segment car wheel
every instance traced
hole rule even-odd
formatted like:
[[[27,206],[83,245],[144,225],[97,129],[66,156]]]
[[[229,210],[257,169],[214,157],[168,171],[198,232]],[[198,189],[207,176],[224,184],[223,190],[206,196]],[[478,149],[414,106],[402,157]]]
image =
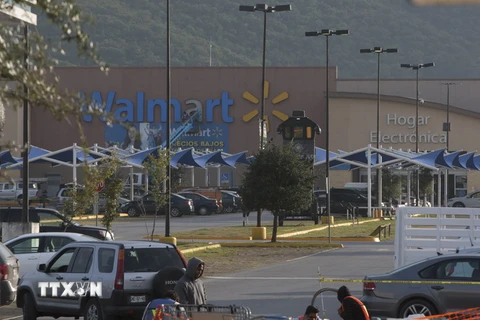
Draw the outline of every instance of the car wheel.
[[[84,320],[103,320],[104,318],[101,307],[96,299],[90,299],[87,303],[84,310]]]
[[[234,212],[234,207],[230,206],[228,206],[225,208],[225,212],[227,213],[231,213]]]
[[[134,207],[130,207],[127,211],[128,216],[131,217],[138,217],[139,215],[139,214],[138,210]]]
[[[465,205],[463,203],[459,202],[455,202],[453,205],[453,207],[463,207],[464,209]]]
[[[430,316],[436,314],[436,312],[435,308],[431,303],[424,300],[423,300],[417,299],[419,300],[412,300],[405,303],[402,307],[399,314],[399,318],[407,318],[411,315],[418,314],[422,314],[425,316]]]
[[[24,294],[23,313],[23,319],[26,320],[36,320],[38,315],[34,300],[33,301],[33,297],[30,293],[26,293]]]
[[[175,207],[173,207],[172,209],[171,207],[171,211],[170,213],[171,217],[181,217],[182,215],[181,211],[179,211],[181,210]]]
[[[208,213],[209,213],[207,208],[205,206],[201,206],[200,208],[199,206],[198,213],[198,214],[204,216],[204,215],[208,215]]]

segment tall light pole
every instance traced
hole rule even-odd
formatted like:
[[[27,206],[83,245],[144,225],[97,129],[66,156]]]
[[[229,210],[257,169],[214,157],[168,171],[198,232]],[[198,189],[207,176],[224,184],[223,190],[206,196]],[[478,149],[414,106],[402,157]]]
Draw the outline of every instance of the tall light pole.
[[[257,4],[255,5],[240,5],[239,8],[240,11],[248,12],[252,12],[259,11],[264,13],[263,41],[262,73],[262,91],[260,123],[260,150],[264,149],[264,140],[266,140],[266,137],[264,137],[265,127],[265,84],[266,62],[266,44],[267,22],[267,13],[270,13],[286,11],[292,11],[292,5],[285,5],[269,6],[266,4]]]
[[[331,227],[330,196],[330,186],[329,182],[330,164],[330,158],[329,154],[330,150],[329,141],[329,37],[335,35],[348,35],[350,30],[337,30],[323,29],[320,31],[316,31],[306,32],[305,36],[309,37],[314,36],[325,36],[326,42],[326,92],[325,96],[326,100],[325,116],[326,122],[326,173],[326,187],[325,185],[326,193],[326,211],[328,218],[328,233],[329,243],[331,243]]]
[[[28,157],[30,149],[29,134],[29,103],[28,98],[29,90],[26,83],[23,84],[24,89],[23,110],[23,145],[24,149],[23,154],[23,180],[22,178],[23,185],[22,208],[22,222],[29,223],[29,161]],[[28,66],[29,51],[28,24],[25,23],[24,28],[24,67],[28,73],[29,64]]]
[[[167,35],[166,44],[166,88],[167,110],[166,115],[167,119],[166,124],[167,124],[166,141],[167,166],[166,170],[167,176],[166,178],[167,210],[165,217],[165,237],[170,237],[170,223],[171,201],[171,176],[170,153],[171,146],[170,143],[171,119],[170,110],[171,112],[171,72],[170,59],[171,59],[170,50],[170,0],[166,0],[166,31]]]
[[[380,145],[379,146],[380,138],[380,55],[383,53],[397,53],[398,49],[394,48],[384,49],[380,47],[373,47],[375,48],[364,49],[360,49],[360,53],[377,53],[377,101],[376,124],[376,148],[379,149]],[[377,169],[377,202],[376,206],[380,208],[383,198],[382,190],[383,186],[382,179],[382,170],[379,166]],[[377,163],[379,159],[379,155],[377,153]]]
[[[427,63],[425,64],[401,64],[401,68],[408,68],[412,69],[416,71],[416,114],[415,135],[416,153],[419,153],[419,96],[419,70],[423,68],[434,67],[436,63]],[[416,195],[416,206],[419,206],[419,171],[417,168],[416,173],[416,182],[417,186]],[[407,196],[410,197],[410,195]]]
[[[441,85],[443,85],[447,87],[447,100],[446,117],[446,121],[443,125],[443,129],[446,133],[446,145],[447,153],[450,149],[449,148],[449,133],[451,129],[450,122],[450,86],[453,85],[457,85],[457,83],[452,82],[448,82],[446,83],[441,83]],[[448,169],[445,170],[444,185],[444,204],[445,208],[447,206],[448,198],[448,173],[449,175]]]

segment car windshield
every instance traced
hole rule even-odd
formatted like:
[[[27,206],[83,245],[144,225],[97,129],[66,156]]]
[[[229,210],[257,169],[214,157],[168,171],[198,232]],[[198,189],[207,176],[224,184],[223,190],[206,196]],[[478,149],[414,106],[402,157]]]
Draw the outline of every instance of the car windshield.
[[[141,272],[157,272],[166,267],[172,267],[183,268],[185,267],[177,251],[173,248],[132,248],[130,249],[125,249],[125,263],[124,268],[126,273]]]

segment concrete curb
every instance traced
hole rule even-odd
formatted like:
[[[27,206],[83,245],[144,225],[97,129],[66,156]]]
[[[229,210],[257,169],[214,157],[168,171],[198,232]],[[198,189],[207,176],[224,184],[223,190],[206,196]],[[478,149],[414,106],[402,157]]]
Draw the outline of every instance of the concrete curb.
[[[274,242],[276,243],[268,242],[256,242],[252,243],[223,243],[219,245],[222,247],[311,247],[326,248],[324,247],[333,248],[344,248],[344,244],[334,244],[316,243],[294,242]]]
[[[200,247],[193,248],[181,250],[182,253],[190,253],[200,251],[204,251],[210,249],[219,248],[222,246],[219,244],[214,244],[212,245],[211,245]]]
[[[312,232],[324,230],[328,228],[328,225],[326,225],[321,227],[313,229],[283,234],[282,235],[278,235],[279,238],[288,237],[305,234]],[[357,223],[349,222],[348,223],[332,224],[331,227],[334,227],[349,226]],[[359,223],[357,224],[361,224],[370,222],[381,221],[380,217],[377,219],[371,219],[357,222]]]
[[[74,222],[76,220],[87,220],[96,219],[97,216],[95,215],[83,215],[85,216],[75,217],[73,218]],[[128,214],[124,213],[120,213],[119,216],[120,217],[128,217]],[[98,215],[98,219],[103,218],[104,215]]]

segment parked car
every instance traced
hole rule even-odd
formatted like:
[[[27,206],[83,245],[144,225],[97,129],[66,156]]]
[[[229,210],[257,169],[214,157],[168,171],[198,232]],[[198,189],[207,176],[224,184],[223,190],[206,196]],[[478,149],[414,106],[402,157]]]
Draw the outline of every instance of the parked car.
[[[236,212],[241,208],[241,204],[242,202],[241,197],[237,194],[232,192],[221,190],[222,196],[222,200],[223,208],[222,212],[231,213]]]
[[[155,214],[156,207],[155,198],[150,194],[145,196],[138,200],[130,201],[125,203],[119,207],[118,211],[127,213],[131,217],[137,217],[143,214]],[[195,212],[194,203],[191,199],[188,199],[178,194],[171,193],[171,207],[170,216],[175,217],[180,217],[185,214],[186,215],[192,214]],[[160,208],[159,213],[165,215],[166,209],[166,205]]]
[[[71,219],[71,218],[62,214],[54,209],[37,207],[37,208],[30,207],[29,212],[29,221],[34,222],[40,222],[39,232],[69,232],[85,234],[101,240],[114,240],[114,232],[104,227],[94,226],[88,226],[79,224]],[[22,207],[0,207],[0,222],[20,222],[22,215]],[[1,230],[1,223],[0,225],[0,232]]]
[[[168,290],[172,290],[177,282],[184,274],[187,263],[184,257],[177,247],[171,244],[146,241],[97,241],[93,242],[73,242],[65,246],[51,258],[48,263],[39,265],[38,270],[34,273],[29,273],[20,278],[16,303],[18,308],[23,308],[23,319],[30,320],[39,317],[82,317],[86,320],[115,318],[125,316],[135,319],[141,319],[147,304],[154,299],[162,297]],[[74,283],[71,290],[78,293],[77,289],[83,289],[85,284],[100,284],[101,296],[92,296],[91,291],[95,289],[90,286],[90,290],[83,290],[85,294],[77,294],[73,296],[61,297],[62,291],[56,297],[52,293],[52,289],[47,288],[42,296],[39,282],[63,281]]]
[[[134,184],[134,200],[137,200],[141,198],[146,195],[145,188],[141,186],[135,186]],[[129,200],[131,195],[131,191],[130,186],[125,186],[125,187],[122,193],[121,192],[121,197],[125,199]]]
[[[19,202],[22,202],[23,196],[23,183],[19,182],[12,182],[0,182],[0,199],[5,200],[11,200],[15,199]],[[30,182],[28,191],[29,195],[29,199],[37,197],[38,188],[38,184],[34,182]]]
[[[406,318],[413,314],[422,314],[428,316],[470,308],[477,307],[480,300],[480,292],[476,285],[467,284],[470,282],[480,282],[480,255],[474,253],[468,254],[457,254],[441,255],[425,259],[403,267],[386,274],[365,276],[362,301],[368,309],[370,316],[377,317]],[[388,281],[405,281],[405,283],[393,283]],[[412,284],[411,281],[425,282]],[[434,281],[438,283],[429,284],[428,281]],[[448,284],[449,281],[456,284]]]
[[[193,200],[193,204],[197,215],[208,215],[219,212],[220,208],[219,203],[217,199],[208,198],[199,193],[189,192],[180,192],[178,194],[186,198]]]
[[[57,194],[56,209],[59,210],[64,210],[66,201],[71,201],[72,197],[71,196],[73,191],[73,187],[64,187],[59,190]],[[98,206],[99,212],[104,212],[107,202],[102,191],[101,193],[100,191],[99,196]],[[130,201],[127,199],[119,196],[118,200],[119,206]],[[93,207],[92,207],[85,213],[93,213]],[[77,192],[83,192],[83,188],[77,188]]]
[[[448,198],[447,206],[450,207],[459,207],[476,208],[480,207],[480,191],[476,191],[470,193],[463,197],[457,197],[449,199]]]
[[[9,240],[4,243],[20,262],[20,277],[27,273],[36,272],[38,265],[46,262],[57,252],[64,246],[75,241],[98,241],[98,239],[83,234],[64,232],[47,232],[43,233],[35,233],[25,234]]]
[[[10,305],[15,301],[17,294],[17,285],[19,277],[19,261],[14,255],[4,244],[0,242],[0,306]]]
[[[368,198],[358,191],[353,189],[345,188],[330,188],[330,213],[345,213],[353,208],[359,208],[355,210],[357,215],[367,216]],[[325,208],[326,204],[326,194],[325,190],[315,190],[314,192],[318,200],[321,207]],[[371,205],[372,207],[376,207],[376,198],[372,196]],[[382,202],[382,208],[384,205]]]
[[[219,207],[219,211],[223,211],[224,210],[222,189],[221,190],[217,188],[187,188],[180,190],[179,193],[196,193],[208,198],[217,200],[217,204]]]

